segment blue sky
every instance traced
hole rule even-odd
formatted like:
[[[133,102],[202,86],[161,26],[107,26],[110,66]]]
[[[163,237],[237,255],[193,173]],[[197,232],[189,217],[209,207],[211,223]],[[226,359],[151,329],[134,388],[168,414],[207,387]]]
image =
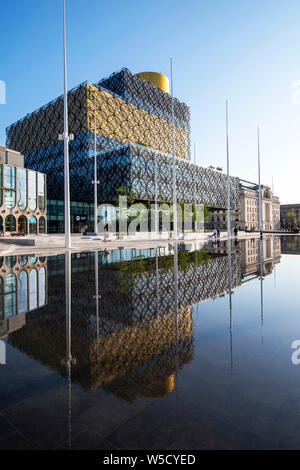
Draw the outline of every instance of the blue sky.
[[[225,140],[225,99],[229,101],[231,174],[252,181],[257,181],[256,126],[260,124],[261,140],[262,182],[271,185],[273,175],[276,192],[283,203],[300,202],[299,185],[300,159],[300,55],[300,2],[295,0],[246,0],[242,1],[160,0],[143,1],[137,0],[67,0],[68,84],[69,89],[85,80],[94,81],[126,66],[134,73],[147,70],[162,72],[169,76],[169,57],[174,57],[174,94],[191,107],[192,125],[192,141],[196,140],[198,164],[204,166],[212,165],[226,167]],[[0,79],[6,82],[6,105],[0,105],[0,144],[5,145],[5,127],[63,92],[61,0],[15,0],[1,4]]]

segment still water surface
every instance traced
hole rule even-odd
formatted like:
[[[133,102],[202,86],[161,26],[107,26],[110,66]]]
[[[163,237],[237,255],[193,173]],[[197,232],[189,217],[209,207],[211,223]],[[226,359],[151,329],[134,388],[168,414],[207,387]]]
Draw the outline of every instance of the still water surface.
[[[292,341],[299,339],[300,295],[299,283],[300,255],[300,237],[266,237],[262,243],[256,239],[235,243],[228,249],[224,243],[204,246],[179,245],[178,252],[172,245],[147,250],[119,249],[47,257],[15,256],[0,258],[0,335],[6,346],[6,365],[0,365],[0,449],[300,449],[300,366],[292,363]]]

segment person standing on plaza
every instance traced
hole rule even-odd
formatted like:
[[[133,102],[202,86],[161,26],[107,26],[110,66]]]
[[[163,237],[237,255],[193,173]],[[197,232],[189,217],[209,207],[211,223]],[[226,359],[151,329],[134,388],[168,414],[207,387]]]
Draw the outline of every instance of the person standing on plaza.
[[[4,228],[3,224],[0,224],[0,236],[3,237],[4,237]]]
[[[104,242],[106,243],[108,241],[109,235],[107,228],[105,226],[104,231]]]

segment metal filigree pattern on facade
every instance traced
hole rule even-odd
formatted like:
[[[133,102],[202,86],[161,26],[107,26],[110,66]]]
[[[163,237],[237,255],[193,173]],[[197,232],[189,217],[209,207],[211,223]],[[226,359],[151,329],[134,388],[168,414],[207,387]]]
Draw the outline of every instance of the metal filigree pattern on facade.
[[[172,100],[169,94],[163,91],[125,69],[93,85],[85,82],[68,92],[69,132],[74,133],[74,140],[70,144],[70,192],[72,201],[93,202],[93,157],[95,119],[96,124],[99,191],[99,203],[113,202],[117,196],[116,188],[123,186],[128,190],[133,189],[137,201],[154,201],[155,157],[157,161],[157,177],[160,200],[172,201],[172,125],[171,106]],[[7,128],[7,146],[24,154],[26,164],[29,168],[47,173],[48,199],[63,200],[63,172],[64,166],[63,143],[58,141],[58,134],[63,133],[63,97],[61,96]],[[207,203],[211,208],[226,208],[226,176],[219,172],[193,165],[190,161],[190,112],[188,106],[174,98],[175,149],[178,198],[179,202],[188,202]],[[231,178],[231,208],[238,208],[239,204],[238,178]]]

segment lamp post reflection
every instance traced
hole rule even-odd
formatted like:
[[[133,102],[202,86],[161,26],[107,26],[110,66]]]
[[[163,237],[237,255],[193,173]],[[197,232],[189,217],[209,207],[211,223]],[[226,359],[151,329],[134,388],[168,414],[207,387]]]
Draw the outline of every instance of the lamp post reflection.
[[[65,298],[66,320],[66,359],[65,363],[66,367],[67,383],[67,398],[68,420],[68,447],[70,451],[71,449],[72,424],[71,421],[72,406],[71,375],[72,360],[71,341],[71,255],[70,251],[65,251]]]
[[[263,239],[260,239],[258,243],[259,243],[259,248],[260,268],[260,301],[261,319],[261,343],[263,346],[264,336],[264,320],[263,301]]]
[[[176,339],[176,355],[175,374],[176,400],[176,422],[178,422],[178,369],[179,365],[178,350],[178,244],[175,240],[174,247],[174,313],[175,317]]]
[[[228,242],[228,282],[229,302],[230,322],[230,361],[231,375],[233,371],[233,345],[232,324],[232,273],[231,252],[231,240],[229,237]]]
[[[99,339],[99,297],[100,299],[99,290],[99,275],[98,268],[99,270],[98,255],[100,254],[96,250],[94,254],[95,258],[95,294],[94,299],[95,297],[96,317],[96,325],[97,345],[97,365],[98,375],[99,373],[99,358],[100,354]]]
[[[159,333],[159,274],[158,255],[158,247],[156,247],[156,286],[156,301],[157,319],[157,333]]]

